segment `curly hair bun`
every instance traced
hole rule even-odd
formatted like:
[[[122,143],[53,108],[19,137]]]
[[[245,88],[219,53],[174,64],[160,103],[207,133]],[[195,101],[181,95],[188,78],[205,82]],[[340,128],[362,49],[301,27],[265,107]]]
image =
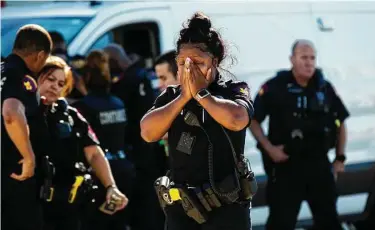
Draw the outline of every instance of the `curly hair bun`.
[[[188,28],[194,30],[199,30],[203,32],[204,33],[209,33],[209,32],[211,28],[211,21],[208,16],[207,16],[200,12],[197,12],[191,17],[188,24]]]

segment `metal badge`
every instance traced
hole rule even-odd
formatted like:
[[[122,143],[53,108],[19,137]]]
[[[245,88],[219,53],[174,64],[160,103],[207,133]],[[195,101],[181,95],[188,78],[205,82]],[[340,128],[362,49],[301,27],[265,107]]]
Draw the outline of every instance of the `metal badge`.
[[[299,86],[296,85],[292,83],[288,83],[287,85],[287,89],[289,93],[298,94],[302,93],[303,91],[303,89]]]
[[[181,135],[180,139],[176,148],[179,151],[185,153],[189,155],[191,155],[193,146],[195,141],[196,136],[191,136],[190,133],[186,132],[183,132]]]
[[[72,116],[69,115],[68,118],[69,124],[72,126],[74,126],[74,121],[72,117]]]
[[[304,139],[303,132],[299,129],[294,129],[291,133],[291,138],[294,139],[298,137],[298,138],[302,140]]]

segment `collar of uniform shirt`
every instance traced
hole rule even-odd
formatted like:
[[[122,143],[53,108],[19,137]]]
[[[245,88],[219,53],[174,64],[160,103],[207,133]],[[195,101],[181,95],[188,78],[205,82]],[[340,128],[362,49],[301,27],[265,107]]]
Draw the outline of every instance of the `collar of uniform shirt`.
[[[24,60],[19,56],[15,54],[11,54],[5,59],[10,63],[14,63],[13,66],[14,64],[17,68],[17,70],[22,71],[22,74],[20,74],[20,77],[23,77],[25,75],[29,75],[33,77],[35,80],[35,77],[33,73],[31,71],[27,66]]]

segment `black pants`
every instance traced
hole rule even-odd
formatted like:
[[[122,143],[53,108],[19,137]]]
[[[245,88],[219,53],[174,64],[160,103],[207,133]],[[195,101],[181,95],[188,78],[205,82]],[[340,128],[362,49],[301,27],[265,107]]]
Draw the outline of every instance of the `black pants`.
[[[208,213],[208,220],[203,224],[199,224],[194,220],[187,215],[180,204],[174,204],[165,208],[166,216],[167,230],[251,230],[251,225],[250,212],[249,205],[243,205],[237,204],[225,205],[219,208],[214,209]]]
[[[291,157],[287,162],[276,164],[273,172],[269,179],[267,187],[267,201],[269,205],[270,211],[267,224],[267,229],[270,230],[278,229],[289,230],[295,229],[295,226],[302,201],[307,200],[312,213],[316,229],[323,230],[332,230],[341,229],[336,208],[336,202],[337,196],[335,182],[331,169],[331,165],[326,157],[315,159],[302,160]]]
[[[38,199],[36,181],[34,177],[23,181],[19,181],[15,180],[4,174],[2,175],[1,188],[1,230],[38,230],[42,229],[42,215],[40,203],[39,204]]]
[[[63,201],[57,202],[53,202],[49,203],[43,203],[43,213],[44,221],[43,230],[80,230],[80,211],[79,207],[73,205],[68,203],[68,201],[62,202]]]
[[[132,230],[164,230],[165,217],[163,212],[161,208],[154,188],[154,183],[156,179],[161,176],[154,173],[148,173],[143,170],[137,171],[137,173],[135,185],[132,198],[129,203],[129,207],[131,214],[131,218],[130,225]]]

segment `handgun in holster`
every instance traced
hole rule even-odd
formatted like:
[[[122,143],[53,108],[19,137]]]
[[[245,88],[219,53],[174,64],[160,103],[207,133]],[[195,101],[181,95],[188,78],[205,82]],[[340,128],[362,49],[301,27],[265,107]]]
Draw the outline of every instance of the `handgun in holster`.
[[[181,201],[182,206],[186,214],[197,222],[197,223],[202,224],[206,222],[208,218],[207,214],[202,205],[196,198],[196,196],[190,194],[188,188],[184,187],[180,187],[182,188],[178,188],[179,194]]]
[[[164,210],[167,205],[169,205],[173,204],[173,202],[170,196],[169,191],[171,183],[170,179],[166,176],[164,176],[157,179],[154,184],[155,191],[156,191],[161,208]]]
[[[258,188],[255,176],[252,170],[251,169],[248,159],[244,158],[238,162],[238,171],[240,175],[240,181],[241,191],[240,195],[242,200],[251,200],[252,198],[256,193],[258,189]]]
[[[53,200],[54,193],[54,189],[52,185],[52,181],[55,173],[55,168],[52,162],[50,161],[48,156],[44,156],[42,159],[41,165],[42,171],[44,175],[44,181],[40,191],[40,198],[45,201],[50,202]]]

